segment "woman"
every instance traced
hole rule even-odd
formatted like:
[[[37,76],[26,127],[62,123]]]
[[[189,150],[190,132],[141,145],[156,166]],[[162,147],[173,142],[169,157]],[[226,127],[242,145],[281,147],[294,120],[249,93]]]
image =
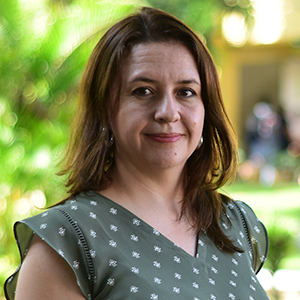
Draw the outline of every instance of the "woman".
[[[237,162],[236,146],[222,101],[216,69],[209,53],[197,36],[185,25],[174,17],[156,9],[142,8],[140,12],[131,15],[110,28],[96,46],[86,68],[81,87],[80,102],[72,136],[66,156],[66,169],[60,174],[68,174],[69,199],[40,215],[15,224],[15,232],[20,248],[23,263],[20,271],[8,279],[5,289],[7,299],[17,299],[246,299],[269,299],[254,274],[262,267],[267,251],[267,237],[264,227],[256,218],[251,209],[241,202],[235,202],[218,193],[217,189],[234,176]]]

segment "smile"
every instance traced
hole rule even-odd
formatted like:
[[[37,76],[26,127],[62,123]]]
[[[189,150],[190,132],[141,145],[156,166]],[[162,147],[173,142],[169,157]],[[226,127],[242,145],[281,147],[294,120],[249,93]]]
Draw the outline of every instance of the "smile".
[[[181,140],[182,134],[176,133],[158,133],[156,134],[147,134],[147,136],[152,140],[161,143],[172,143],[177,142],[180,138]]]

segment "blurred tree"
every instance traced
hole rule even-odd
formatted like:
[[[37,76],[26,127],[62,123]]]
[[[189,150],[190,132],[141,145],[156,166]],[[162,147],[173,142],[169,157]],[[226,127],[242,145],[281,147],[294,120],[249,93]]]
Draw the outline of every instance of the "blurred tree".
[[[184,22],[206,40],[207,44],[211,51],[214,51],[212,40],[216,33],[220,35],[221,29],[221,24],[223,17],[225,14],[233,11],[242,13],[245,17],[246,22],[250,30],[253,24],[253,19],[252,15],[253,7],[251,4],[251,0],[147,0],[152,6],[161,9],[170,13]]]
[[[75,102],[79,80],[85,64],[94,46],[105,29],[122,17],[133,11],[137,5],[149,5],[160,8],[177,16],[205,37],[211,37],[214,31],[221,23],[223,9],[236,9],[248,11],[250,0],[209,0],[164,1],[160,0],[132,0],[130,5],[126,1],[82,0],[0,0],[0,167],[0,285],[2,286],[4,279],[13,272],[19,260],[12,233],[12,225],[15,221],[29,216],[38,211],[35,206],[42,207],[53,204],[64,196],[64,188],[59,184],[63,181],[55,177],[55,162],[68,137],[68,127],[76,107]],[[0,290],[0,300],[3,295]]]

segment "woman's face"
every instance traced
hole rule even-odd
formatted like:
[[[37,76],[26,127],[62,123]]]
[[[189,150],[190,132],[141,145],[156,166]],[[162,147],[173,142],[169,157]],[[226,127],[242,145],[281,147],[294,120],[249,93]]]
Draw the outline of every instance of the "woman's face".
[[[124,164],[147,172],[159,169],[176,168],[181,171],[187,160],[195,150],[201,138],[204,120],[204,107],[201,97],[201,82],[194,58],[184,45],[173,43],[149,43],[135,45],[122,66],[119,107],[111,122],[111,126],[115,141],[115,162]]]

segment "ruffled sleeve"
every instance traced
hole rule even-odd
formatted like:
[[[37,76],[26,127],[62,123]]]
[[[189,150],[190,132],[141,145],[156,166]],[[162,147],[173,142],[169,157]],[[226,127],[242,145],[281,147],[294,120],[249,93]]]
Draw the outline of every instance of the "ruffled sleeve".
[[[21,259],[21,264],[15,273],[6,280],[4,288],[5,295],[8,300],[11,300],[15,298],[15,293],[19,272],[19,271],[27,253],[30,243],[34,234],[36,234],[65,259],[75,274],[78,284],[84,296],[88,299],[92,299],[92,286],[91,261],[89,258],[89,250],[85,238],[77,224],[77,222],[73,220],[70,214],[58,206],[34,217],[18,222],[14,226],[14,233],[19,248]],[[79,243],[82,247],[77,247]]]
[[[246,236],[248,240],[249,252],[252,259],[252,267],[256,274],[259,272],[266,260],[268,252],[268,237],[267,232],[265,227],[262,223],[257,217],[253,211],[248,205],[241,201],[232,201],[239,214]]]

